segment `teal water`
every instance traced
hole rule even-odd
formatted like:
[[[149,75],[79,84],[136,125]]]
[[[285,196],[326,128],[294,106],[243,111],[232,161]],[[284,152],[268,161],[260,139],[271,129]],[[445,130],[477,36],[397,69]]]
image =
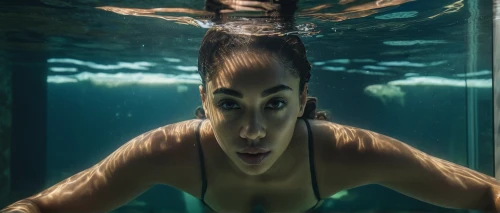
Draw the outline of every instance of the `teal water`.
[[[38,178],[43,180],[44,187],[54,184],[98,162],[125,142],[146,131],[170,123],[193,118],[193,111],[200,103],[197,87],[200,81],[196,71],[198,49],[206,29],[203,25],[205,18],[193,14],[161,12],[145,17],[143,13],[123,14],[126,9],[177,8],[203,9],[203,1],[86,1],[44,0],[46,1],[0,2],[0,32],[3,38],[0,42],[0,57],[8,61],[3,67],[15,71],[19,66],[29,70],[15,76],[30,83],[31,76],[42,76],[46,82],[44,107],[46,136],[43,173]],[[331,111],[333,122],[369,129],[396,138],[432,155],[472,168],[489,175],[493,175],[492,126],[492,1],[417,0],[380,8],[368,15],[361,13],[342,13],[349,8],[340,5],[340,1],[303,1],[299,3],[299,11],[327,3],[333,6],[311,14],[298,15],[296,23],[308,52],[308,59],[313,65],[311,81],[309,85],[311,95],[318,97],[320,108]],[[341,192],[324,203],[319,212],[460,212],[427,204],[379,186],[371,185]],[[162,212],[202,212],[200,204],[195,198],[167,186],[156,186],[114,212]],[[12,177],[22,193],[18,193],[10,199],[20,199],[24,195],[37,192],[41,186]],[[25,152],[13,150],[16,159],[35,161],[40,160]],[[467,158],[471,151],[467,140],[473,135],[477,149],[475,159]],[[105,6],[122,8],[122,14],[98,8]],[[203,21],[193,25],[185,24],[193,18]],[[12,164],[13,173],[25,161],[15,161],[21,164]],[[373,90],[373,85],[383,85],[380,90]],[[27,91],[26,94],[39,94],[41,91]],[[29,117],[17,122],[29,123]],[[355,1],[362,5],[370,1]],[[478,131],[471,132],[471,125]],[[475,115],[475,120],[471,121],[471,114]]]

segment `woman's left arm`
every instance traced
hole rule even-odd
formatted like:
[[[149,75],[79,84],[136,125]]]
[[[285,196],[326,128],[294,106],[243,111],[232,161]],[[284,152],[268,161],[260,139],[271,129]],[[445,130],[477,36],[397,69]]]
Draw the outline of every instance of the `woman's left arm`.
[[[329,124],[329,129],[334,131],[333,149],[323,149],[317,151],[332,150],[323,155],[329,162],[340,162],[336,168],[347,168],[342,170],[349,174],[349,185],[379,184],[419,200],[440,206],[451,208],[478,210],[489,212],[500,212],[500,182],[489,176],[445,160],[434,157],[393,138],[370,131],[336,124]],[[332,168],[330,163],[330,171],[337,172]],[[330,189],[325,188],[325,193]]]
[[[465,167],[429,155],[395,139],[379,134],[365,130],[359,130],[365,145],[364,156],[370,156],[369,163],[374,171],[368,176],[372,178],[369,182],[379,184],[420,200],[437,205],[452,208],[456,208],[480,210],[490,212],[500,212],[500,183],[491,177]]]

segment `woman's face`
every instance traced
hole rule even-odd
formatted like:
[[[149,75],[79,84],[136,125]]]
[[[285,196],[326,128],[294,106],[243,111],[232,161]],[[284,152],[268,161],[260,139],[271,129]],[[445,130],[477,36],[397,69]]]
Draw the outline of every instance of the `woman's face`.
[[[303,110],[306,99],[307,86],[299,97],[299,78],[295,76],[280,63],[268,54],[247,52],[245,53],[236,53],[222,61],[216,73],[206,84],[206,92],[200,85],[200,93],[206,114],[212,125],[217,141],[222,149],[238,168],[248,175],[259,175],[267,171],[285,151],[292,138],[297,118],[303,114]]]

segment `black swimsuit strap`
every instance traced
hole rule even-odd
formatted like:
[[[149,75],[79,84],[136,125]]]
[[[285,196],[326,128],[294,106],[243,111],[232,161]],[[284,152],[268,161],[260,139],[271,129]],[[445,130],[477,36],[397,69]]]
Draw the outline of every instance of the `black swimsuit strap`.
[[[200,137],[200,129],[203,122],[203,120],[197,125],[196,135],[198,150],[200,164],[201,172],[202,184],[201,201],[205,204],[204,198],[207,188],[207,182],[206,175],[204,158],[203,151],[201,146]]]
[[[308,139],[309,159],[310,170],[312,185],[316,199],[318,200],[318,204],[321,199],[317,182],[316,175],[314,159],[314,151],[313,140],[313,136],[309,122],[307,119],[302,119],[304,120],[307,127],[308,135]]]

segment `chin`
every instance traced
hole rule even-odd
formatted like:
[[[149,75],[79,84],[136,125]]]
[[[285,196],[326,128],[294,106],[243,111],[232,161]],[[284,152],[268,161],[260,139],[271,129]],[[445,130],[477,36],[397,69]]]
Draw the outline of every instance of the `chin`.
[[[251,176],[255,176],[264,174],[269,168],[268,166],[260,165],[241,165],[243,166],[239,166],[241,171],[246,174]]]
[[[252,165],[246,164],[243,162],[237,157],[235,158],[236,162],[235,162],[237,166],[241,171],[247,175],[254,176],[261,175],[268,171],[271,167],[272,166],[272,162],[264,162],[260,164],[256,165]],[[265,159],[268,161],[271,159]]]

